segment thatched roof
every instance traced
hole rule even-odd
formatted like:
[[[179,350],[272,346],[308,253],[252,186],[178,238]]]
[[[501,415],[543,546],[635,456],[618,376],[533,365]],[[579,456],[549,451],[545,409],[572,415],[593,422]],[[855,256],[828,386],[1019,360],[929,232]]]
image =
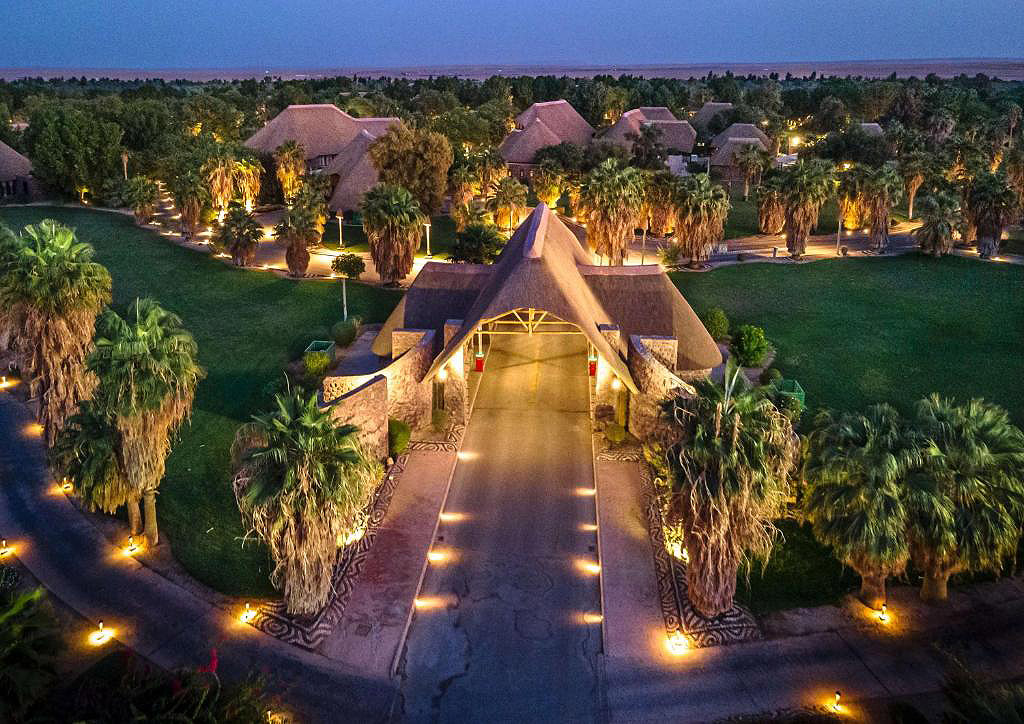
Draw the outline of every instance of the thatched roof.
[[[628,147],[632,147],[632,141],[626,137],[630,134],[639,134],[642,127],[648,125],[658,128],[661,132],[661,143],[667,149],[688,153],[692,151],[696,138],[696,132],[688,122],[676,120],[669,109],[662,107],[643,107],[627,111],[600,139]]]
[[[701,131],[706,131],[710,122],[719,114],[732,109],[733,104],[725,102],[706,102],[697,113],[693,120],[693,126]]]
[[[719,134],[711,141],[711,145],[716,148],[721,148],[731,139],[746,139],[755,138],[759,139],[766,148],[770,146],[771,142],[767,135],[759,128],[755,124],[738,123],[734,123]]]
[[[728,167],[735,165],[735,155],[738,150],[747,145],[756,145],[762,150],[767,150],[767,146],[758,138],[741,138],[729,138],[722,147],[717,148],[711,157],[711,166]]]
[[[550,130],[544,122],[538,119],[530,123],[525,129],[512,131],[502,142],[499,148],[499,153],[507,163],[515,163],[528,164],[533,163],[535,154],[542,148],[559,144],[564,140]]]
[[[534,103],[516,117],[516,128],[525,129],[536,120],[541,120],[550,131],[562,141],[572,142],[578,145],[588,145],[594,133],[594,129],[565,99],[553,101]]]
[[[245,142],[246,146],[261,153],[270,154],[286,141],[297,141],[305,150],[307,160],[337,154],[365,129],[375,137],[384,133],[390,126],[402,122],[397,118],[355,118],[331,104],[289,105]]]
[[[860,123],[859,126],[862,131],[867,135],[873,137],[877,137],[884,136],[884,131],[880,124],[871,122],[867,123]]]
[[[325,174],[338,177],[327,206],[334,211],[344,211],[357,210],[361,208],[364,194],[379,182],[379,174],[369,153],[369,147],[376,138],[363,129],[331,162],[324,171]]]
[[[391,331],[402,328],[441,329],[446,319],[463,319],[463,325],[436,358],[428,376],[437,371],[484,322],[515,310],[540,309],[579,328],[630,389],[636,390],[625,363],[628,335],[670,335],[679,339],[678,370],[710,369],[721,362],[721,354],[698,318],[659,266],[594,267],[592,255],[575,235],[545,204],[539,204],[511,238],[494,265],[468,265],[428,262],[417,276],[401,304],[392,313],[374,343],[373,352],[383,357],[391,356]],[[620,330],[620,341],[614,345],[599,331],[602,325],[617,325]]]
[[[31,161],[26,157],[1,141],[0,142],[0,181],[10,181],[19,178],[27,177],[31,174],[32,168]]]

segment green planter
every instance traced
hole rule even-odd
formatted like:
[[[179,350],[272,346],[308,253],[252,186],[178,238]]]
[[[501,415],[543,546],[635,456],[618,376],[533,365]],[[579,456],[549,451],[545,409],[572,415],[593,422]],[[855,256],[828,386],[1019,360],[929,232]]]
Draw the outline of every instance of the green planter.
[[[791,396],[795,398],[800,402],[801,406],[805,406],[805,391],[796,379],[782,379],[775,383],[776,390],[781,394]]]
[[[308,347],[304,351],[303,356],[311,352],[315,352],[319,351],[326,352],[330,357],[333,362],[334,358],[334,351],[335,347],[334,343],[330,341],[317,340],[310,343]]]

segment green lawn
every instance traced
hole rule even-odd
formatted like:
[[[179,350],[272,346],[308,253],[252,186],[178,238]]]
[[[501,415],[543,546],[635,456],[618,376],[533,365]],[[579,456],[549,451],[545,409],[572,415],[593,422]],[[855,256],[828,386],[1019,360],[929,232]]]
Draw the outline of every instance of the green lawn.
[[[758,221],[758,212],[755,193],[752,188],[749,200],[742,200],[742,184],[731,194],[731,208],[726,221],[724,236],[727,240],[755,235],[759,234]],[[836,201],[829,201],[823,207],[820,213],[818,225],[813,233],[817,234],[834,233],[838,222],[837,216],[838,210]]]
[[[919,398],[933,391],[963,399],[979,395],[1006,407],[1018,425],[1024,425],[1024,307],[1021,303],[1024,267],[953,257],[937,260],[908,255],[892,258],[834,260],[802,265],[747,264],[721,268],[709,273],[675,273],[672,278],[699,314],[716,305],[725,309],[734,327],[745,322],[763,326],[778,349],[777,365],[786,377],[796,378],[806,390],[809,410],[824,406],[857,410],[875,402],[888,401],[907,413]],[[741,575],[738,598],[759,612],[833,602],[857,585],[857,577],[814,540],[808,527],[782,521],[784,537],[763,572],[755,564],[747,582]]]
[[[442,259],[446,259],[455,239],[455,228],[454,223],[449,216],[443,215],[433,216],[431,223],[431,254]],[[343,234],[344,246],[347,251],[360,252],[369,252],[368,241],[361,224],[346,222],[343,228]],[[338,231],[338,221],[330,220],[326,225],[322,236],[323,244],[326,248],[336,251],[340,249]],[[426,256],[425,235],[421,240],[417,256]]]
[[[167,242],[154,233],[137,228],[129,218],[116,214],[76,209],[10,208],[0,210],[0,221],[17,228],[50,217],[77,228],[78,238],[95,246],[98,260],[109,268],[114,281],[114,308],[122,309],[137,296],[151,296],[181,316],[197,340],[207,378],[199,385],[191,424],[184,428],[169,460],[158,502],[161,529],[179,561],[200,581],[226,594],[258,596],[270,593],[267,560],[263,547],[251,541],[242,546],[242,528],[231,489],[228,450],[237,426],[270,403],[267,385],[281,378],[284,363],[298,356],[312,339],[328,339],[329,328],[340,316],[339,288],[332,282],[294,282],[266,273],[239,270]],[[350,283],[347,294],[351,312],[369,322],[383,321],[398,301],[398,293]]]

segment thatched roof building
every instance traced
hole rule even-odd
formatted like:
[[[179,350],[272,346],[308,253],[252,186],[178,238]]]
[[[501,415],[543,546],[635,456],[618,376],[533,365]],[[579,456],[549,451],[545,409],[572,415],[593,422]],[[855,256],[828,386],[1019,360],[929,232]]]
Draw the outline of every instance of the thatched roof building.
[[[327,207],[333,211],[353,211],[361,208],[364,194],[379,182],[379,173],[369,153],[369,149],[375,137],[363,129],[330,163],[322,172],[337,179]]]
[[[511,131],[502,142],[498,151],[507,164],[532,164],[536,153],[542,148],[559,144],[564,140],[557,135],[542,121],[538,119],[529,124],[525,129]]]
[[[659,129],[662,145],[672,153],[688,154],[692,152],[696,138],[696,132],[689,122],[677,120],[667,107],[640,107],[626,112],[619,119],[602,137],[602,139],[631,149],[632,143],[628,135],[633,134],[638,135],[644,126],[650,126]]]
[[[34,186],[32,178],[32,165],[29,159],[1,141],[0,142],[0,199],[24,199],[32,195]]]
[[[594,128],[564,99],[533,104],[516,117],[516,128],[502,142],[499,152],[514,174],[521,177],[529,175],[536,152],[545,147],[567,142],[583,146],[589,144],[594,134]]]
[[[759,128],[755,124],[741,123],[734,123],[713,138],[710,145],[717,149],[721,149],[730,139],[744,139],[757,138],[767,148],[771,146],[771,142],[768,136]]]
[[[696,114],[693,120],[693,126],[702,133],[707,132],[708,126],[713,119],[720,114],[733,108],[733,104],[725,102],[706,102]]]
[[[627,387],[636,390],[625,361],[629,335],[657,335],[678,339],[678,353],[673,366],[680,371],[708,370],[721,363],[720,351],[686,301],[659,265],[607,267],[594,265],[594,258],[577,237],[545,204],[539,204],[508,242],[494,265],[464,265],[430,262],[423,267],[400,305],[394,310],[373,344],[374,353],[387,359],[391,356],[391,332],[400,329],[441,329],[446,320],[462,320],[459,329],[438,352],[427,376],[438,371],[479,328],[510,313],[534,310],[545,312],[579,329]],[[616,342],[601,330],[616,326],[620,332]]]
[[[884,131],[881,125],[877,123],[869,122],[859,124],[860,129],[867,135],[871,137],[879,137],[884,136]]]
[[[754,145],[764,151],[768,148],[759,138],[730,138],[720,147],[715,150],[711,157],[711,167],[730,168],[735,166],[735,156],[738,151],[745,146]]]

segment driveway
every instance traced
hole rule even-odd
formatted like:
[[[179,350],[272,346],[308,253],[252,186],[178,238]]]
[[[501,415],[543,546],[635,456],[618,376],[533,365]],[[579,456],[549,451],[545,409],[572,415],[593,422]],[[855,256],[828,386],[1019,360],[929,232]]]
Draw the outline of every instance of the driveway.
[[[582,336],[519,335],[494,338],[440,527],[412,626],[402,667],[403,721],[594,721],[600,708],[597,661],[601,649],[599,584],[596,567],[595,507],[585,349]]]

